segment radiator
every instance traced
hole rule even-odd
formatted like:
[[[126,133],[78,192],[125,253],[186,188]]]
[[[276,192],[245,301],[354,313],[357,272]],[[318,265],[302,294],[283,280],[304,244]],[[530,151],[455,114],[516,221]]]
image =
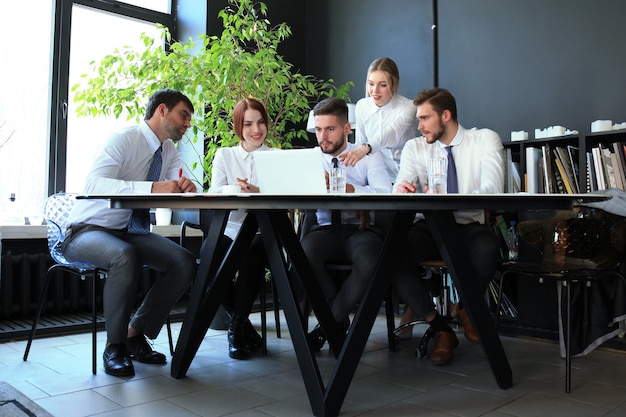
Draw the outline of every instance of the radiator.
[[[48,267],[54,263],[48,253],[26,254],[13,254],[7,252],[2,254],[0,280],[0,320],[21,318],[32,320],[38,304]],[[91,313],[91,295],[93,280],[89,279],[83,280],[77,275],[64,272],[59,270],[54,274],[47,292],[46,303],[42,316],[49,314],[56,315],[60,314]],[[157,276],[158,272],[146,268],[138,286],[138,303],[145,295]],[[97,302],[97,311],[102,312],[102,289],[104,285],[104,279],[99,279],[96,284]]]

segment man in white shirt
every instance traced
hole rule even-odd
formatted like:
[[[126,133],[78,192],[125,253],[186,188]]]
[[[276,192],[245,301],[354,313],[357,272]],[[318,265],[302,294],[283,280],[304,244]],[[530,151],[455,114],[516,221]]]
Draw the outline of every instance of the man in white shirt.
[[[503,145],[497,133],[488,129],[466,129],[457,122],[456,101],[450,92],[444,89],[434,88],[420,93],[414,100],[417,110],[418,127],[423,136],[410,140],[403,149],[399,171],[394,188],[395,192],[410,193],[418,191],[419,187],[427,184],[427,163],[434,155],[447,156],[448,152],[452,153],[458,181],[458,193],[469,194],[479,193],[494,194],[503,192],[504,174]],[[394,288],[410,307],[416,316],[425,318],[429,322],[434,333],[435,347],[431,354],[432,363],[445,366],[453,360],[453,349],[459,344],[456,336],[444,319],[435,310],[424,281],[418,277],[416,262],[441,257],[423,216],[419,213],[409,235],[399,273],[393,275],[392,281]],[[491,229],[484,225],[484,210],[471,211],[458,211],[454,213],[461,234],[459,238],[467,245],[477,275],[475,284],[485,291],[496,270],[499,248],[496,236]],[[460,304],[456,315],[463,325],[466,337],[470,342],[477,343],[478,339],[464,310]]]
[[[329,209],[316,211],[317,223],[302,239],[302,246],[318,279],[339,328],[343,331],[348,331],[348,315],[362,298],[373,273],[382,245],[382,232],[373,224],[374,216],[369,213],[344,210],[340,212],[340,224],[333,225]],[[348,119],[348,109],[345,100],[334,98],[328,98],[317,104],[314,109],[316,137],[329,172],[334,163],[346,170],[346,193],[391,193],[391,185],[381,153],[372,154],[360,160],[353,167],[346,167],[336,158],[342,153],[357,146],[346,141],[351,129]],[[325,266],[329,261],[340,261],[351,262],[352,268],[349,275],[339,288]],[[308,335],[309,343],[313,351],[319,351],[327,340],[319,325]]]
[[[63,253],[68,261],[86,261],[108,270],[103,299],[107,338],[103,359],[105,372],[115,376],[133,376],[135,371],[131,358],[145,363],[166,364],[166,356],[153,350],[145,338],[156,338],[172,307],[188,288],[195,272],[195,255],[168,239],[150,232],[148,213],[144,210],[110,209],[106,200],[78,200],[71,213]],[[196,186],[182,174],[182,162],[173,142],[180,140],[190,125],[193,105],[186,96],[176,90],[164,89],[155,93],[149,100],[144,121],[140,125],[126,128],[111,135],[97,156],[86,181],[84,192],[88,194],[137,194],[195,192]],[[137,285],[145,265],[161,273],[130,321],[131,312],[137,297]]]

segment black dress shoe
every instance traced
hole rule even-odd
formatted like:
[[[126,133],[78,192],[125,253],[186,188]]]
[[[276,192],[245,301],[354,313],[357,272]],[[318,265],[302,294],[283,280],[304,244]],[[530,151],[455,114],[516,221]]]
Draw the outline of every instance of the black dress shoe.
[[[135,374],[133,364],[130,357],[127,352],[125,344],[121,343],[122,344],[112,344],[106,347],[103,354],[103,359],[104,369],[107,374],[120,377],[127,376],[134,376]]]
[[[327,340],[327,338],[324,333],[319,324],[317,324],[313,330],[307,335],[309,345],[312,352],[317,352],[321,350]],[[343,322],[337,322],[336,325],[340,332],[345,334],[348,330],[350,325],[350,319],[346,318]]]
[[[131,358],[143,363],[154,364],[166,364],[166,359],[165,355],[153,350],[143,334],[138,334],[138,335],[128,338],[126,342],[126,346]]]
[[[327,339],[320,326],[318,323],[313,330],[307,335],[309,346],[312,352],[319,352],[324,345]]]
[[[245,322],[247,319],[244,315],[233,314],[228,327],[227,335],[229,346],[229,357],[236,359],[249,359],[250,353],[246,345],[245,334]]]
[[[263,349],[263,338],[259,335],[249,319],[246,319],[244,325],[244,335],[246,348],[251,352],[257,351]]]

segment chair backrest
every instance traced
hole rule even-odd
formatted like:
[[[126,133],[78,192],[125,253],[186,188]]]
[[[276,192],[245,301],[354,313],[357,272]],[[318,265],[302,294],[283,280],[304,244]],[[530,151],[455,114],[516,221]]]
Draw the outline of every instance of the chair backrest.
[[[624,238],[626,234],[626,219],[597,209],[577,208],[573,210],[557,211],[554,216],[540,220],[530,220],[524,221],[519,224],[520,237],[543,253],[542,266],[547,269],[585,269],[600,270],[613,269],[618,267],[624,252]]]
[[[48,247],[50,254],[55,261],[60,264],[70,264],[62,254],[61,248],[65,237],[65,232],[68,226],[68,221],[69,215],[75,203],[75,194],[58,193],[48,197],[45,204],[44,215],[47,225],[47,229]]]

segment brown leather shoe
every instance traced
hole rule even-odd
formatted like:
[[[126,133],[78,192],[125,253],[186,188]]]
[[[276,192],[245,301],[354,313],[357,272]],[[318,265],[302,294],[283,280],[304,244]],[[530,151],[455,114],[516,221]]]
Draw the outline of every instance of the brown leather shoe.
[[[458,345],[458,340],[455,333],[450,331],[439,331],[435,333],[434,340],[434,348],[430,356],[432,364],[439,366],[446,365],[452,362],[453,358],[454,358],[453,351]]]
[[[478,344],[479,340],[474,328],[465,309],[457,309],[456,316],[460,323],[463,328],[465,337],[469,342],[474,344]]]

